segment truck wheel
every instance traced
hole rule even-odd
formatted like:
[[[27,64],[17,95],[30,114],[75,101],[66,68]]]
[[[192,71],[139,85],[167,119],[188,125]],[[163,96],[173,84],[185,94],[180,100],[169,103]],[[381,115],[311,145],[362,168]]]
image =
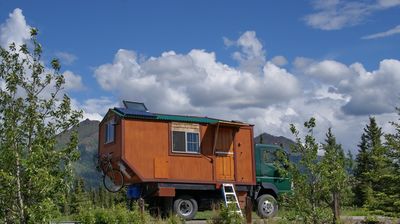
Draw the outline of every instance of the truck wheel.
[[[175,199],[173,206],[174,211],[177,215],[186,220],[190,220],[194,218],[198,210],[198,206],[196,200],[191,197],[192,196],[186,195],[182,195]]]
[[[261,218],[271,218],[275,216],[277,214],[278,210],[278,204],[276,200],[273,196],[268,194],[264,194],[257,198],[257,215]]]

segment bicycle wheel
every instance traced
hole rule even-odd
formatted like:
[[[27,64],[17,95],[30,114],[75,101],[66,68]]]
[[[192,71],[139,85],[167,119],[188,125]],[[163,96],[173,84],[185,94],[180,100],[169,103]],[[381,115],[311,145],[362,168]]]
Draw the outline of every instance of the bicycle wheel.
[[[124,177],[121,171],[116,169],[111,169],[113,170],[108,170],[103,177],[103,183],[106,189],[110,192],[117,192],[122,189],[122,188],[124,185]]]

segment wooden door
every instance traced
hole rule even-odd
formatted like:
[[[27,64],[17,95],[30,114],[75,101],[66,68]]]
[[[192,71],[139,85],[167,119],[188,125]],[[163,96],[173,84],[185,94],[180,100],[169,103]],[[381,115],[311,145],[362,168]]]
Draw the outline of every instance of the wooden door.
[[[216,172],[216,179],[220,181],[230,180],[234,180],[234,142],[234,133],[233,129],[220,127],[218,133],[215,150],[216,162],[215,160]]]

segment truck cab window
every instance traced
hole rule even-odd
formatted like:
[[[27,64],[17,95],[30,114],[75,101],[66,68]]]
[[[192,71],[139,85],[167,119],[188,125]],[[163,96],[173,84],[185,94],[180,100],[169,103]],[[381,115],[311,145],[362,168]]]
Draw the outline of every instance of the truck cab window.
[[[275,162],[274,161],[276,160],[275,150],[273,151],[271,151],[267,149],[263,151],[263,159],[264,163],[270,164]]]

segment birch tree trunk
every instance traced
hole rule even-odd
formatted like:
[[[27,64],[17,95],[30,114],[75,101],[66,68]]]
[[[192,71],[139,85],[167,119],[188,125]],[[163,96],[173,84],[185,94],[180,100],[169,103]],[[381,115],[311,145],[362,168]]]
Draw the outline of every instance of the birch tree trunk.
[[[26,223],[26,220],[24,206],[24,201],[22,196],[21,179],[21,172],[20,159],[17,150],[16,151],[15,155],[16,157],[16,172],[17,190],[17,196],[19,208],[19,215],[20,223]]]

